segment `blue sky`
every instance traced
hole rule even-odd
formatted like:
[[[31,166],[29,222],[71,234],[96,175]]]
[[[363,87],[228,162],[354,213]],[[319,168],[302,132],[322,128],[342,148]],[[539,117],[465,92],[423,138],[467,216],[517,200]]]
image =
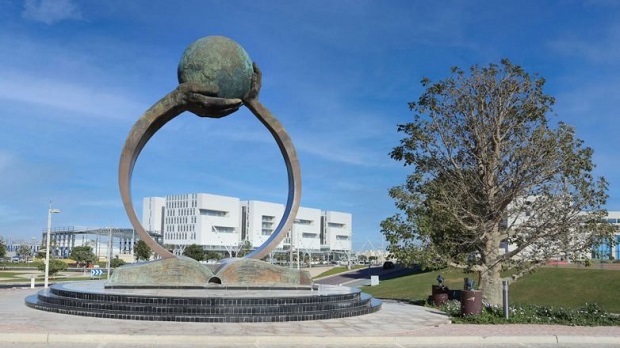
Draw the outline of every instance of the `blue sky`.
[[[0,0],[0,225],[0,237],[29,240],[40,235],[46,225],[49,200],[63,212],[53,216],[54,226],[107,226],[130,227],[118,193],[117,174],[119,154],[130,128],[145,110],[177,86],[176,69],[183,50],[195,40],[208,35],[225,35],[239,42],[263,71],[263,86],[260,99],[284,125],[298,150],[303,180],[302,206],[353,213],[354,249],[382,246],[379,222],[397,211],[387,193],[390,187],[403,183],[408,170],[387,155],[402,137],[396,131],[397,124],[412,120],[407,102],[416,100],[422,91],[419,81],[425,76],[437,81],[449,75],[449,67],[494,64],[504,57],[547,80],[545,92],[556,97],[556,119],[577,126],[577,135],[595,150],[596,174],[607,178],[610,183],[608,210],[620,210],[620,167],[617,163],[620,125],[615,111],[620,103],[620,2],[612,1],[330,1],[154,1]],[[140,215],[142,197],[181,193],[202,192],[284,203],[287,191],[285,167],[274,140],[246,108],[224,119],[202,119],[186,113],[169,123],[150,140],[139,159],[133,177],[133,196]]]

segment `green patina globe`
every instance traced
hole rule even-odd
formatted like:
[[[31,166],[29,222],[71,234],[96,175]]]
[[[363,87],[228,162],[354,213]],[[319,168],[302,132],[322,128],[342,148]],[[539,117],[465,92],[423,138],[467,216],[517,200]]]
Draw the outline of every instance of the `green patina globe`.
[[[246,51],[236,42],[223,36],[207,36],[192,43],[184,52],[178,66],[178,77],[179,83],[196,82],[208,85],[215,85],[219,87],[218,97],[225,98],[243,98],[250,89],[253,72],[252,62]]]

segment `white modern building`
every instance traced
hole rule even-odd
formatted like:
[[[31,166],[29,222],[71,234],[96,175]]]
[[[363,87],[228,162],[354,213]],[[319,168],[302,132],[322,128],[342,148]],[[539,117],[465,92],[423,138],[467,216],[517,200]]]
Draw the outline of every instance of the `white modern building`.
[[[253,248],[262,245],[271,235],[275,230],[279,223],[284,212],[284,205],[274,203],[258,201],[244,201],[241,206],[243,219],[242,223],[242,232],[238,239],[241,241],[249,241]],[[284,242],[290,246],[290,239],[288,236],[277,248],[283,249]]]
[[[324,212],[324,246],[330,250],[335,251],[347,251],[351,250],[352,246],[351,232],[352,220],[351,214],[336,212]]]
[[[322,224],[323,218],[323,213],[318,209],[300,207],[297,214],[296,218],[292,227],[292,233],[290,233],[290,242],[294,249],[311,250],[321,250],[321,231],[325,229]],[[349,227],[348,234],[351,235],[351,230]],[[351,214],[347,214],[351,219]]]
[[[161,236],[163,230],[164,220],[164,216],[165,198],[161,197],[148,197],[143,199],[143,205],[142,224],[145,229],[146,230]]]
[[[590,251],[572,256],[582,259],[613,260],[620,258],[620,211],[608,211],[606,216],[603,220],[611,224],[615,229],[614,235],[610,238],[614,240],[602,240],[592,247]],[[578,235],[580,234],[573,233],[571,238],[563,241],[564,244],[549,242],[544,245],[552,250],[556,249],[556,256],[551,259],[564,261],[571,258],[566,258],[567,250],[571,252],[570,243],[582,243],[587,236],[587,234]],[[536,199],[529,197],[517,203],[524,207],[519,213],[514,215],[513,218],[506,222],[509,228],[518,228],[519,226],[527,223],[529,218],[537,212],[527,208]],[[516,248],[516,244],[503,242],[500,247],[500,252],[508,252],[512,251]],[[535,253],[538,249],[529,247],[531,248],[525,248],[519,257],[525,258],[529,257],[530,253]]]
[[[599,245],[593,248],[591,257],[594,259],[615,260],[620,259],[620,211],[609,211],[607,216],[606,221],[613,225],[616,230],[614,237],[615,241],[604,241]]]
[[[173,249],[176,254],[182,253],[185,247],[192,244],[202,245],[205,250],[222,251],[233,257],[244,245],[249,244],[252,249],[259,247],[270,237],[280,223],[285,209],[283,204],[251,200],[241,202],[238,198],[202,193],[194,193],[156,197],[148,197],[143,199],[143,226],[151,233],[163,232],[163,243]],[[295,250],[310,255],[334,252],[344,254],[350,254],[352,246],[352,217],[350,213],[336,212],[304,207],[300,207],[295,218],[293,226],[276,250],[282,252]]]

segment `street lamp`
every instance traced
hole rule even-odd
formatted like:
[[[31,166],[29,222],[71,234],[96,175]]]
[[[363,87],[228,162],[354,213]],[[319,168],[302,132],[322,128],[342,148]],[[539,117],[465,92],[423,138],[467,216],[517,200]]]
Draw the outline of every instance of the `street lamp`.
[[[51,215],[55,213],[59,213],[62,212],[58,209],[52,209],[51,204],[51,200],[50,202],[48,212],[47,230],[46,247],[45,271],[45,273],[44,288],[48,289],[49,277],[49,262],[50,254],[49,256],[50,248],[50,242],[51,236],[50,238],[51,230]]]

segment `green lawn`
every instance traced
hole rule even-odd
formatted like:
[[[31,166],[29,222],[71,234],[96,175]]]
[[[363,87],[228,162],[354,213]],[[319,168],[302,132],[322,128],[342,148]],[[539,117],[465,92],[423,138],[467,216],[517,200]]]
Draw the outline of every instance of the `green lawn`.
[[[527,303],[541,305],[551,305],[572,308],[580,307],[588,303],[596,303],[609,312],[620,313],[620,301],[618,301],[617,292],[620,287],[620,271],[614,270],[585,269],[549,268],[542,268],[536,272],[523,278],[510,286],[509,297],[513,303]]]
[[[620,314],[620,302],[617,297],[617,292],[620,287],[620,271],[614,270],[587,269],[551,268],[541,268],[534,273],[526,276],[510,286],[509,299],[511,304],[528,304],[560,306],[567,308],[577,308],[589,303],[595,303],[607,311]],[[469,276],[457,270],[442,270],[412,275],[385,281],[381,281],[379,285],[371,287],[364,287],[363,291],[379,298],[386,298],[416,301],[425,299],[431,294],[431,285],[437,284],[436,278],[439,273],[444,276],[446,285],[452,289],[463,289],[463,278]]]
[[[21,274],[30,273],[36,276],[36,282],[39,283],[44,281],[44,276],[43,272],[31,271],[26,271],[13,270],[9,271],[0,271],[0,284],[5,283],[29,283],[31,278],[16,277],[16,275]],[[64,273],[59,276],[50,276],[50,280],[55,282],[60,281],[81,281],[93,279],[106,279],[106,275],[104,275],[100,278],[91,278],[88,272],[84,274],[80,272],[70,272],[68,273]]]

